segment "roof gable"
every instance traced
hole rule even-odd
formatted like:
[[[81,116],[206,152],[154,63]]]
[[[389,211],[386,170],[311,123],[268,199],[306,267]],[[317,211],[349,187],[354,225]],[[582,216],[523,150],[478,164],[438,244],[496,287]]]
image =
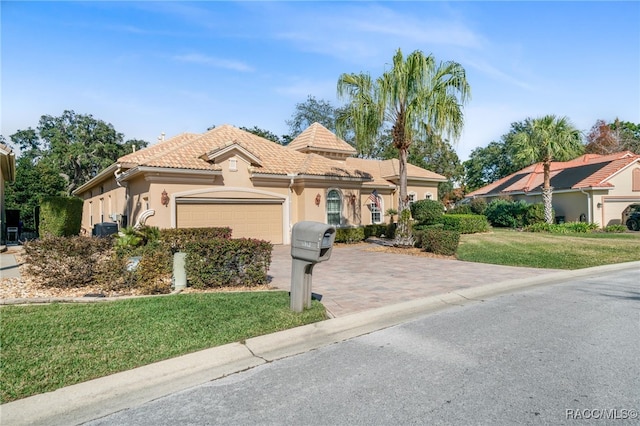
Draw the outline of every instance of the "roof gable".
[[[207,153],[204,154],[200,157],[205,160],[216,163],[216,160],[220,158],[227,157],[227,154],[234,152],[238,153],[242,156],[249,160],[250,164],[253,166],[261,166],[262,164],[260,158],[244,146],[237,142],[232,142],[228,144],[223,146],[217,147]]]
[[[287,147],[295,151],[316,153],[343,159],[356,154],[357,152],[353,147],[338,137],[319,123],[314,122],[291,142]]]

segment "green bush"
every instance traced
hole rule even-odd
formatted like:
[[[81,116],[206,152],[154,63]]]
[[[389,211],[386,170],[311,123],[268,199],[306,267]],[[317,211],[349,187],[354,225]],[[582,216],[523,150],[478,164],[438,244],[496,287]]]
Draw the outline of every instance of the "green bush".
[[[609,225],[604,228],[603,231],[609,233],[621,233],[626,232],[627,228],[625,225],[617,224],[612,224],[614,225]]]
[[[525,213],[524,220],[524,226],[531,225],[538,223],[545,223],[545,215],[544,211],[545,211],[544,203],[535,203],[533,204],[529,204]]]
[[[424,250],[435,254],[451,256],[455,254],[459,245],[460,233],[456,231],[433,228],[423,230],[422,241],[422,246]]]
[[[439,218],[444,214],[444,205],[440,201],[427,199],[425,200],[420,200],[413,203],[410,206],[411,215],[418,223],[427,225],[437,223]]]
[[[586,233],[595,231],[599,228],[597,224],[584,222],[570,222],[559,224],[548,224],[544,222],[531,225],[523,229],[529,232],[547,232],[557,234],[580,233]]]
[[[542,203],[530,204],[523,200],[514,201],[503,199],[497,199],[488,204],[485,210],[485,214],[491,225],[498,227],[520,228],[537,223],[544,222],[544,206]]]
[[[376,224],[368,225],[364,226],[364,239],[371,237],[382,237],[390,239],[394,239],[396,225],[394,222],[389,224]]]
[[[76,197],[64,197],[51,196],[47,197],[43,197],[40,204],[40,218],[39,231],[41,236],[59,236],[57,237],[79,235],[81,227],[82,217],[83,200]]]
[[[186,270],[188,283],[195,288],[208,288],[224,286],[253,286],[267,283],[267,273],[271,260],[271,256],[273,247],[271,243],[259,240],[242,238],[238,239],[219,239],[187,243],[184,248],[186,254]]]
[[[206,241],[214,239],[230,239],[232,234],[231,228],[226,227],[212,227],[208,228],[182,228],[164,229],[160,230],[159,239],[169,245],[174,253],[183,249],[187,243],[195,241]]]
[[[454,207],[448,210],[447,210],[446,214],[471,214],[473,213],[470,205],[468,204],[463,204]]]
[[[482,215],[470,214],[446,214],[441,217],[440,220],[445,230],[452,230],[457,231],[462,234],[467,234],[480,233],[489,231],[490,227],[489,223],[486,217]]]
[[[356,227],[352,228],[337,228],[336,231],[335,243],[344,243],[349,244],[358,243],[364,241],[365,237],[365,227]]]
[[[484,215],[486,210],[487,204],[486,200],[483,198],[473,198],[469,204],[472,213],[482,215]]]
[[[430,225],[426,225],[414,224],[412,227],[412,232],[414,240],[414,247],[423,248],[423,241],[424,231],[428,229],[443,229],[444,225],[441,223]]]

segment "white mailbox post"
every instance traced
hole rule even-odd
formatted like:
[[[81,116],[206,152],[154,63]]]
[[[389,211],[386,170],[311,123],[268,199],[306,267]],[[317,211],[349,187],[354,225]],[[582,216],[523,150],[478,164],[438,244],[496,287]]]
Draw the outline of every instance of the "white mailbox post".
[[[298,312],[302,312],[304,308],[311,308],[312,271],[315,264],[329,260],[335,238],[335,227],[319,222],[304,221],[296,223],[293,227],[292,232],[291,252],[292,260],[291,293],[290,306],[293,311]]]

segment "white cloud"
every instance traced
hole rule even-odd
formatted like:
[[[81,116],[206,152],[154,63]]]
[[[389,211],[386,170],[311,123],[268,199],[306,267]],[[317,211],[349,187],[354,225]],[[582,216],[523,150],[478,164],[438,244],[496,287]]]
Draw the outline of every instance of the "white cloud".
[[[172,59],[176,61],[199,64],[220,68],[243,72],[250,72],[254,71],[252,67],[242,62],[238,61],[219,58],[196,53],[181,55],[175,55]]]

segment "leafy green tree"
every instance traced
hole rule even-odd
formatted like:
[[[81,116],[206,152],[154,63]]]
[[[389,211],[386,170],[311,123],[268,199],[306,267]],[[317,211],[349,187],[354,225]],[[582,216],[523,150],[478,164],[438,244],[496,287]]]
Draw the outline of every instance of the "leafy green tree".
[[[400,189],[399,212],[401,219],[408,202],[407,191],[407,167],[409,149],[414,141],[427,136],[444,134],[456,138],[460,135],[463,125],[463,117],[462,108],[470,96],[470,89],[464,68],[456,62],[437,63],[432,55],[425,56],[421,51],[414,51],[405,58],[399,48],[393,59],[393,66],[375,81],[367,73],[353,74],[342,74],[338,81],[338,95],[348,100],[345,110],[338,116],[337,124],[339,135],[348,128],[353,131],[357,148],[360,153],[368,147],[375,146],[377,140],[386,128],[391,130],[391,142],[399,154]],[[412,241],[410,228],[400,220],[395,240],[402,245],[411,245]]]
[[[115,131],[112,125],[96,119],[89,115],[77,114],[72,111],[64,111],[60,117],[42,115],[36,130],[30,127],[25,130],[20,130],[10,136],[11,142],[20,148],[21,155],[16,162],[16,179],[14,183],[7,185],[6,192],[7,208],[20,210],[26,228],[36,229],[37,225],[34,218],[34,210],[44,196],[69,195],[73,190],[93,177],[101,170],[114,162],[123,155],[132,151],[134,146],[141,149],[148,145],[147,141],[137,140],[123,141],[123,135]]]
[[[336,115],[338,110],[328,101],[322,99],[318,100],[313,96],[309,95],[306,101],[301,103],[296,104],[294,113],[292,115],[290,120],[286,120],[286,124],[289,126],[291,138],[294,138],[316,121],[332,132],[336,132]]]
[[[123,141],[123,135],[115,130],[113,125],[96,119],[91,115],[77,114],[73,111],[65,110],[61,116],[55,117],[48,115],[43,115],[40,119],[37,129],[37,139],[33,140],[33,129],[29,128],[25,131],[19,131],[22,144],[31,143],[40,156],[39,160],[47,163],[60,171],[61,175],[67,183],[66,188],[67,194],[89,180],[101,170],[114,162],[121,156],[132,151],[134,145],[138,148],[144,148],[149,144],[145,141],[135,140]]]
[[[254,126],[253,128],[249,128],[241,126],[240,129],[261,137],[279,144],[283,144],[284,140],[279,137],[271,131],[259,128],[258,126]]]
[[[580,133],[566,117],[557,117],[553,115],[548,115],[543,117],[527,121],[527,127],[513,136],[515,158],[530,164],[542,161],[543,167],[544,181],[542,191],[542,195],[545,208],[545,219],[548,224],[553,224],[552,193],[553,189],[550,184],[550,166],[552,161],[567,161],[581,155],[584,149]]]

